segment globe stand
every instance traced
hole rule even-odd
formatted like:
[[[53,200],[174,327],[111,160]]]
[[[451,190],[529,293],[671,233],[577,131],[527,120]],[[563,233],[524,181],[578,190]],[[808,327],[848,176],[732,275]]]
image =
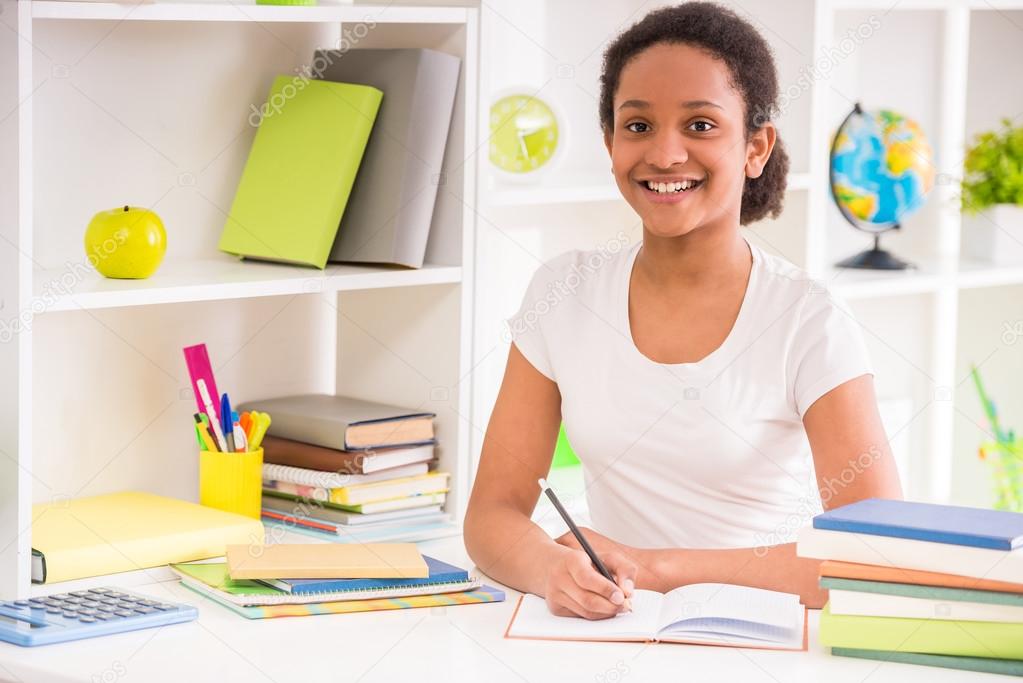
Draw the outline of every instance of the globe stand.
[[[879,247],[880,233],[874,235],[874,247],[836,263],[836,267],[847,268],[890,270],[903,270],[916,267],[911,264],[898,258],[891,253]]]

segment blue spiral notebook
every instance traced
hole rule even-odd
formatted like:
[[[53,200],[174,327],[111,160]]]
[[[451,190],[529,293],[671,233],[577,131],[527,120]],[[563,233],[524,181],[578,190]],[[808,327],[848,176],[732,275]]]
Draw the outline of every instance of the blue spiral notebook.
[[[467,571],[433,558],[423,555],[429,570],[429,576],[425,578],[403,579],[261,579],[260,582],[289,593],[298,594],[345,591],[387,589],[401,587],[414,587],[466,581],[470,578]]]
[[[910,539],[1008,551],[1023,547],[1023,513],[996,510],[883,499],[865,499],[824,513],[813,518],[813,528]]]

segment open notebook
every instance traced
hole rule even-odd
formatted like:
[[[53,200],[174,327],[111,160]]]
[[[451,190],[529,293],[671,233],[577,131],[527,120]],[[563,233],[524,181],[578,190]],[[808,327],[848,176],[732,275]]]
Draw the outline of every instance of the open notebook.
[[[602,641],[651,641],[704,644],[739,647],[807,650],[806,608],[800,604],[798,595],[725,584],[703,583],[679,587],[665,594],[637,589],[632,596],[632,613],[620,614],[610,619],[593,621],[575,617],[559,617],[551,614],[543,598],[530,594],[522,595],[505,635],[509,638]]]

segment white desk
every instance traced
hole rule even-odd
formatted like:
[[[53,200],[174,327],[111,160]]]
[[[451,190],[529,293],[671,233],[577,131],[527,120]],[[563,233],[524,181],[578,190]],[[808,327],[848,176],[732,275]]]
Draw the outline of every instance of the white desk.
[[[118,635],[27,649],[0,642],[0,680],[33,683],[84,681],[92,683],[235,681],[258,682],[397,681],[535,682],[548,681],[584,681],[588,683],[623,683],[665,680],[788,683],[793,681],[843,683],[996,681],[1017,679],[933,668],[832,657],[816,641],[818,611],[811,611],[809,652],[779,652],[668,644],[588,643],[509,640],[502,637],[519,594],[509,589],[504,603],[340,615],[248,620],[178,584],[166,568],[143,575],[136,573],[53,585],[47,592],[60,592],[101,585],[118,585],[159,598],[194,604],[201,613],[197,621]],[[424,552],[462,566],[471,566],[459,537],[420,544]],[[289,534],[285,542],[312,542],[309,537]]]

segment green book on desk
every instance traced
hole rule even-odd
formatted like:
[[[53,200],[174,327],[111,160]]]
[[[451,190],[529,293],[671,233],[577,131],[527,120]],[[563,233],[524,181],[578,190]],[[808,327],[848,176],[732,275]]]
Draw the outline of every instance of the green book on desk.
[[[248,258],[314,266],[321,269],[325,267],[382,99],[382,91],[368,86],[277,76],[260,113],[258,128],[219,242],[222,251]]]
[[[819,638],[821,644],[832,647],[865,650],[877,650],[1018,660],[1023,659],[1023,623],[1005,623],[955,620],[838,615],[832,614],[829,605],[825,605],[820,617]]]
[[[831,651],[834,656],[851,657],[886,662],[894,662],[989,673],[1016,676],[1023,676],[1023,661],[987,658],[885,651],[834,647]]]

